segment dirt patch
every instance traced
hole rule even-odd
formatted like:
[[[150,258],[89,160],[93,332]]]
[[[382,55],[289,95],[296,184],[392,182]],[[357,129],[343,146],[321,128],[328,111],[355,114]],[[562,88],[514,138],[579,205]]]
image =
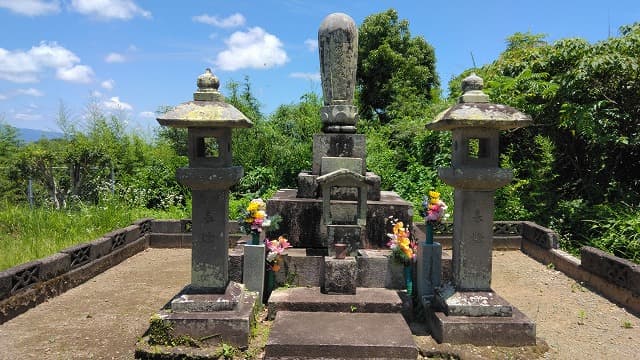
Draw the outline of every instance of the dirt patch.
[[[190,277],[190,249],[148,249],[99,275],[86,283],[40,305],[0,326],[0,359],[131,359],[139,336],[145,331],[150,317],[186,284]],[[444,354],[452,352],[465,359],[531,359],[535,358],[556,359],[619,359],[636,357],[640,336],[640,319],[572,280],[560,272],[546,267],[518,251],[494,252],[492,285],[495,291],[514,305],[537,323],[537,336],[542,340],[536,347],[516,348],[457,346],[435,343],[429,336],[414,336],[417,343],[424,351],[440,351]]]

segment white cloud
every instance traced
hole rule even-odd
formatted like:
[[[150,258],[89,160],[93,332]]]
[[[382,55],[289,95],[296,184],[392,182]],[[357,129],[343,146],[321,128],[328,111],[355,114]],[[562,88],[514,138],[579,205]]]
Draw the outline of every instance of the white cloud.
[[[113,53],[109,53],[105,58],[104,61],[108,63],[121,63],[126,61],[126,59],[124,55],[118,53],[112,52]]]
[[[318,40],[312,39],[306,39],[304,42],[304,43],[308,50],[312,52],[318,49]]]
[[[33,88],[30,88],[26,89],[19,89],[16,91],[18,94],[30,96],[39,97],[44,96],[44,93],[37,89]]]
[[[149,111],[143,111],[139,113],[139,116],[142,118],[155,118],[156,116],[157,115],[153,112]]]
[[[294,72],[289,75],[289,77],[294,78],[304,79],[306,80],[318,82],[320,81],[320,74],[318,73],[312,73]]]
[[[95,99],[102,97],[103,95],[100,91],[96,90],[93,90],[90,94],[90,96],[93,98],[97,98]]]
[[[133,107],[129,104],[125,102],[121,102],[118,96],[114,97],[112,97],[108,100],[102,102],[102,105],[106,108],[112,110],[129,110],[127,111],[133,110]]]
[[[206,24],[211,25],[222,28],[229,28],[241,26],[245,24],[246,20],[244,16],[238,12],[227,17],[222,19],[217,16],[210,16],[207,14],[205,14],[192,17],[193,21]]]
[[[32,121],[40,120],[44,118],[43,117],[42,114],[36,114],[32,112],[28,109],[26,113],[16,113],[12,116],[17,120]]]
[[[2,94],[0,94],[0,101],[5,100],[8,98],[6,95]]]
[[[113,89],[115,85],[115,81],[113,79],[109,79],[101,82],[101,87],[108,90],[112,90]]]
[[[215,61],[216,66],[223,70],[232,71],[245,68],[257,68],[255,69],[270,68],[285,64],[289,59],[283,48],[282,42],[275,36],[266,32],[261,27],[254,27],[245,32],[238,31],[232,34],[229,39],[225,41],[227,45],[227,49],[219,53]]]
[[[41,74],[48,69],[56,70],[60,79],[71,81],[77,81],[79,73],[84,71],[85,75],[94,73],[89,66],[83,65],[78,65],[80,58],[72,52],[54,42],[41,42],[40,45],[33,47],[27,51],[19,50],[12,51],[0,48],[0,79],[18,83],[38,82]]]
[[[51,1],[37,0],[0,0],[0,8],[5,8],[13,12],[21,15],[34,16],[44,15],[56,13],[60,12],[60,4],[58,0]]]
[[[92,80],[94,75],[93,71],[89,66],[83,65],[76,65],[70,68],[61,68],[57,70],[57,77],[62,80],[71,82],[82,83],[90,83]]]
[[[138,15],[144,17],[151,18],[151,13],[150,12],[141,8],[132,0],[71,0],[71,8],[79,13],[92,16],[102,20],[110,20],[114,19],[119,20],[128,20]]]

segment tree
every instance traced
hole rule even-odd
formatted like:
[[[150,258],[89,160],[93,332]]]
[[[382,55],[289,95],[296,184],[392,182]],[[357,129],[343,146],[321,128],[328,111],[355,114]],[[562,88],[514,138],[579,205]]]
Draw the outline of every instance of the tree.
[[[359,29],[358,65],[356,79],[358,88],[357,97],[361,117],[371,120],[376,116],[383,124],[389,122],[393,117],[406,111],[406,103],[429,103],[434,97],[433,91],[439,87],[439,82],[435,67],[435,56],[434,49],[421,37],[412,37],[409,30],[409,24],[407,20],[399,20],[396,10],[390,9],[387,11],[369,16],[364,20]]]
[[[16,128],[2,122],[0,118],[0,197],[9,202],[15,202],[20,197],[21,189],[18,183],[12,180],[12,171],[16,156],[22,144],[18,137],[18,132]]]

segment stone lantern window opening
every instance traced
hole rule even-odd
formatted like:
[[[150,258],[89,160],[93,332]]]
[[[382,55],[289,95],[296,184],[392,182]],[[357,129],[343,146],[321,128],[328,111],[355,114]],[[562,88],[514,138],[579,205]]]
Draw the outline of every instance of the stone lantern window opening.
[[[473,128],[467,128],[463,129],[453,129],[453,154],[452,163],[453,167],[463,167],[484,168],[489,167],[491,168],[499,166],[499,132],[491,129]]]
[[[188,140],[190,166],[195,167],[223,167],[230,166],[232,161],[231,148],[231,129],[227,128],[210,129],[198,128],[189,128],[189,142]]]

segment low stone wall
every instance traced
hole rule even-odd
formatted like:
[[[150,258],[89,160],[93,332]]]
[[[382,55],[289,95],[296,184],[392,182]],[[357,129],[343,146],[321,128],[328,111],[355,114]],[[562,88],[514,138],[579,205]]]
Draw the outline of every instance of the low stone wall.
[[[0,323],[7,321],[42,302],[82,283],[148,247],[169,248],[191,248],[191,220],[162,220],[142,219],[125,228],[113,231],[95,240],[68,248],[48,257],[20,265],[0,272]],[[554,268],[598,292],[610,300],[626,308],[635,315],[640,315],[640,266],[591,247],[584,247],[581,252],[582,261],[558,248],[558,233],[531,222],[494,222],[494,249],[519,250],[546,265],[553,264]],[[285,256],[285,269],[290,268],[296,274],[296,279],[288,279],[285,270],[276,275],[276,281],[280,284],[292,282],[300,286],[316,286],[315,271],[305,272],[309,262],[317,263],[321,257],[295,256]],[[244,240],[239,233],[237,222],[229,222],[229,230],[231,247],[229,259],[230,281],[243,282],[243,255],[241,247],[233,248],[234,243]],[[435,240],[443,244],[443,248],[450,248],[453,228],[451,223],[438,224],[435,230]],[[402,288],[401,277],[393,276],[377,281],[393,288]],[[424,224],[415,224],[414,235],[420,240],[424,239]],[[359,280],[362,286],[372,285],[361,279],[370,279],[366,275]],[[451,270],[446,268],[442,278],[448,278],[447,271]]]
[[[29,262],[0,272],[0,324],[20,314],[46,300],[62,293],[84,282],[109,268],[118,264],[127,258],[148,247],[148,236],[151,230],[151,219],[141,219],[126,228],[113,231],[95,240],[68,248],[45,258]]]

